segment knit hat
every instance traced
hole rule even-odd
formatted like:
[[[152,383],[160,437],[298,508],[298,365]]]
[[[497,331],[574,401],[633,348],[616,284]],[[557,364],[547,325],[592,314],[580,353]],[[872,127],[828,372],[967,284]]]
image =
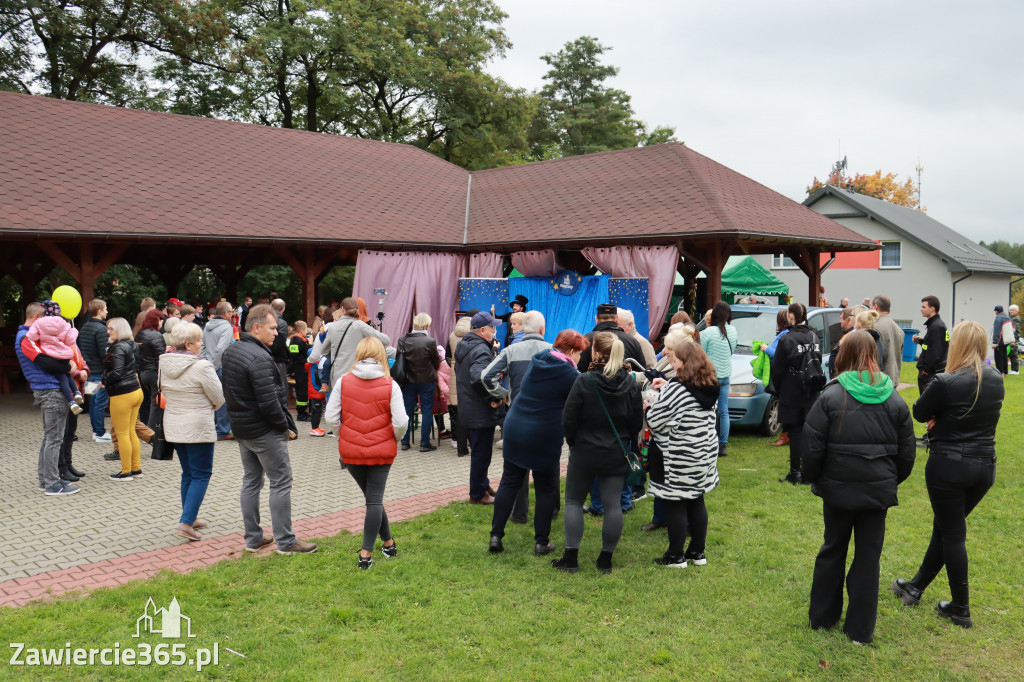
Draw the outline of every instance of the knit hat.
[[[48,300],[42,302],[45,317],[61,317],[61,310],[60,306],[57,302],[48,299]]]

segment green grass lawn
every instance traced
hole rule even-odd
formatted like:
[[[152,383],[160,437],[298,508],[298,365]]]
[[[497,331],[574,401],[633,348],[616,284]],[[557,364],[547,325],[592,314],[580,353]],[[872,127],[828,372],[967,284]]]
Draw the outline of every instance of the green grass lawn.
[[[323,540],[318,554],[302,557],[248,557],[182,576],[171,574],[94,594],[0,611],[0,639],[40,647],[128,647],[186,640],[134,639],[135,623],[149,597],[164,607],[176,596],[194,628],[187,648],[219,646],[219,664],[198,673],[180,668],[1,668],[0,677],[161,677],[263,679],[604,679],[864,679],[937,680],[1024,679],[1024,536],[1021,521],[1024,446],[1018,433],[1024,377],[1009,377],[999,436],[997,483],[969,520],[973,630],[963,630],[935,616],[935,601],[950,598],[943,571],[917,608],[902,607],[887,589],[893,578],[913,576],[930,536],[931,514],[924,485],[924,449],[910,479],[900,488],[900,506],[890,510],[881,568],[880,607],[874,645],[853,646],[840,631],[813,632],[806,623],[812,565],[822,537],[821,502],[806,488],[777,483],[786,468],[786,449],[768,447],[768,439],[740,432],[731,439],[729,457],[720,462],[722,485],[707,497],[710,519],[707,566],[665,570],[651,563],[668,545],[664,531],[647,534],[639,528],[650,520],[650,498],[628,515],[611,576],[598,575],[593,563],[601,546],[599,520],[588,519],[579,575],[563,575],[532,555],[532,528],[510,524],[503,555],[488,554],[490,510],[461,502],[393,528],[401,556],[387,563],[377,551],[372,571],[355,569],[359,539],[349,534]],[[559,519],[551,537],[558,545],[563,537]],[[904,381],[913,381],[914,368],[904,366]],[[911,403],[918,394],[914,387],[903,394]]]

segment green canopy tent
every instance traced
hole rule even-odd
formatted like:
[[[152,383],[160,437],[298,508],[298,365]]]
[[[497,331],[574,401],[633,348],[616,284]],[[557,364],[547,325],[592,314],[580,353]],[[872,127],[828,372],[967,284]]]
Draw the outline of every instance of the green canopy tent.
[[[748,256],[743,258],[722,272],[722,287],[723,299],[730,304],[736,302],[736,298],[748,295],[771,296],[783,297],[789,294],[789,287],[753,258]]]

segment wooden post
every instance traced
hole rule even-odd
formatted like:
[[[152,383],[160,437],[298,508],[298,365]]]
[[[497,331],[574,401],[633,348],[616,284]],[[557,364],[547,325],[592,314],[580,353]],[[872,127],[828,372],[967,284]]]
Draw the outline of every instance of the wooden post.
[[[808,278],[808,299],[806,305],[810,307],[821,305],[821,278],[820,249],[802,246],[784,248],[784,253],[791,258]]]
[[[311,247],[301,247],[297,256],[290,248],[282,246],[275,246],[275,250],[282,258],[296,273],[302,284],[302,294],[303,318],[311,325],[316,311],[316,284],[319,277],[338,256],[338,251],[332,251],[316,260],[316,250]]]

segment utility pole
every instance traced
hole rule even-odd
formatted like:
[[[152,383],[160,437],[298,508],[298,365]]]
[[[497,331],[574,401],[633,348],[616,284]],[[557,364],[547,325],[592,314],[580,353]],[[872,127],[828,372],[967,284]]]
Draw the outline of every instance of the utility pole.
[[[916,167],[917,174],[918,178],[917,189],[917,199],[918,203],[917,210],[920,211],[922,210],[921,197],[921,176],[924,169],[923,164],[919,161]]]

